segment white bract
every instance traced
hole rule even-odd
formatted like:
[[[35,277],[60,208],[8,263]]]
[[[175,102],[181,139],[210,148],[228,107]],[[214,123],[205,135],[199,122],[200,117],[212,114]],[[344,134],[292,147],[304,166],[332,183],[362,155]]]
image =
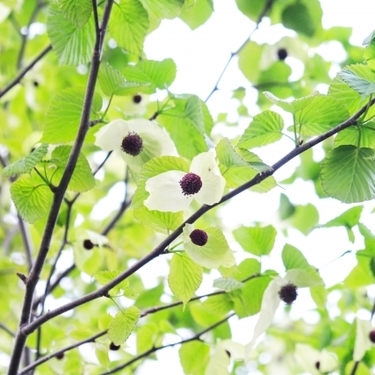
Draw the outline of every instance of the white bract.
[[[373,344],[371,341],[369,336],[371,331],[374,329],[369,321],[356,318],[356,335],[354,348],[353,359],[355,361],[361,361],[367,350],[369,350]]]
[[[190,236],[194,229],[192,224],[186,224],[183,229],[183,235],[184,249],[191,259],[204,267],[211,269],[215,268],[216,269],[222,266],[228,268],[235,265],[235,258],[223,234],[219,229],[211,227],[204,230],[207,235],[207,242],[203,245],[194,244]]]
[[[177,155],[176,149],[168,134],[154,122],[144,119],[134,119],[126,121],[121,119],[117,119],[102,127],[95,135],[96,139],[95,144],[105,151],[109,151],[118,150],[125,161],[131,170],[136,173],[140,173],[143,164],[150,160],[154,157],[166,155]],[[123,141],[127,136],[135,134],[139,136],[142,141],[142,145],[141,150],[138,154],[134,156],[123,151],[122,146]]]
[[[285,285],[291,284],[299,288],[308,287],[319,284],[316,278],[311,277],[308,271],[301,269],[292,269],[288,270],[284,278],[278,276],[271,281],[264,292],[259,317],[255,327],[252,339],[246,346],[247,355],[250,352],[259,336],[267,330],[272,323],[277,309],[281,301],[279,292]]]
[[[338,366],[338,360],[336,354],[328,351],[324,349],[320,351],[308,345],[304,344],[296,344],[294,356],[296,360],[303,370],[313,375],[317,375],[334,371]]]
[[[176,212],[185,210],[194,199],[200,204],[212,205],[220,201],[222,197],[225,185],[225,179],[221,174],[217,165],[214,152],[210,151],[199,154],[193,158],[190,168],[190,172],[188,174],[184,172],[176,170],[167,171],[151,178],[146,181],[145,189],[151,195],[144,201],[144,205],[151,210],[156,210],[164,212]],[[187,175],[198,176],[201,182],[201,186],[198,191],[192,194],[188,194],[182,190],[181,182]]]

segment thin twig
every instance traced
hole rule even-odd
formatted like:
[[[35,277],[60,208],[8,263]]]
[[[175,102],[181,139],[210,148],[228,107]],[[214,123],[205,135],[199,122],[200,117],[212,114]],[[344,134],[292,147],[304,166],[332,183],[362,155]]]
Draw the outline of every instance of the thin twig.
[[[253,186],[257,185],[267,178],[271,176],[279,169],[297,156],[335,134],[355,124],[360,116],[365,112],[367,105],[365,105],[350,118],[323,134],[300,146],[295,148],[277,162],[269,169],[263,172],[258,173],[255,177],[227,194],[217,203],[211,206],[204,205],[200,208],[164,240],[151,252],[143,258],[123,272],[110,282],[95,291],[48,312],[34,321],[23,326],[22,333],[26,336],[31,333],[41,325],[53,318],[95,299],[105,296],[114,287],[127,278],[132,275],[155,258],[164,253],[165,249],[175,240],[179,237],[185,225],[194,223],[198,219],[213,208],[232,198]],[[371,99],[371,106],[375,104],[375,99]]]

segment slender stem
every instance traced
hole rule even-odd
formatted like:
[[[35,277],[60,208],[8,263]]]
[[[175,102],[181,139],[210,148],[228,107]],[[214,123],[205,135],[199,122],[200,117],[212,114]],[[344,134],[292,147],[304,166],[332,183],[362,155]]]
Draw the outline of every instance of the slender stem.
[[[350,375],[355,375],[356,372],[360,363],[360,361],[355,361],[351,372],[350,371]]]
[[[52,50],[52,45],[48,45],[39,55],[36,56],[34,60],[29,63],[25,68],[21,70],[18,74],[4,89],[0,90],[0,98],[3,96],[16,85],[17,85],[26,74],[29,71],[36,65],[36,63],[40,61],[48,52]]]
[[[96,35],[96,40],[92,58],[87,87],[84,100],[84,104],[79,129],[71,153],[59,185],[56,189],[37,257],[27,280],[23,306],[19,325],[19,329],[16,336],[8,373],[8,375],[16,375],[19,367],[21,355],[26,342],[27,334],[24,330],[24,327],[30,324],[30,316],[33,303],[34,292],[46,259],[49,249],[55,225],[63,198],[77,162],[85,137],[89,128],[90,114],[94,92],[98,75],[104,38],[106,32],[113,3],[113,0],[108,0],[103,13],[102,23],[100,33]]]
[[[230,199],[253,186],[257,185],[267,178],[271,176],[279,169],[297,156],[335,134],[355,124],[357,120],[364,112],[367,106],[363,106],[360,110],[347,120],[323,134],[300,146],[296,147],[272,166],[269,170],[259,173],[252,179],[227,194],[217,203],[211,206],[204,205],[200,208],[164,240],[151,252],[143,258],[123,272],[110,282],[97,290],[48,312],[31,323],[24,325],[22,332],[25,336],[31,333],[41,325],[53,318],[95,299],[105,296],[115,286],[132,275],[155,258],[164,253],[165,249],[176,239],[181,235],[184,226],[188,223],[191,224],[213,208]],[[371,105],[375,104],[375,99],[372,99]]]

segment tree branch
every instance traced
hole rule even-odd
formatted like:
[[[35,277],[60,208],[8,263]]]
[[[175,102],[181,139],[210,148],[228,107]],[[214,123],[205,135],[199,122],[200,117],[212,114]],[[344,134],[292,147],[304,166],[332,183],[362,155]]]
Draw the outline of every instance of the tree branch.
[[[302,145],[295,148],[272,166],[269,170],[259,173],[252,179],[227,194],[217,203],[211,206],[205,205],[201,207],[164,240],[151,252],[107,284],[95,291],[48,312],[34,321],[24,326],[22,331],[25,336],[31,333],[42,324],[53,318],[88,302],[107,295],[110,290],[118,284],[132,275],[155,258],[162,254],[169,245],[181,235],[184,225],[193,223],[198,219],[213,208],[232,198],[237,195],[253,186],[257,185],[267,178],[271,176],[281,167],[297,156],[335,134],[355,124],[358,119],[367,109],[369,105],[365,105],[351,117],[347,120],[321,135]],[[375,105],[375,98],[370,101],[370,106]]]

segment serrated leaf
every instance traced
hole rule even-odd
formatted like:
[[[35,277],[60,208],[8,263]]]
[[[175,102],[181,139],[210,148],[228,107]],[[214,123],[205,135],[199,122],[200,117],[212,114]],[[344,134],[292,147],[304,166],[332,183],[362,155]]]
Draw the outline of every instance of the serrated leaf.
[[[184,305],[189,301],[199,287],[202,281],[202,277],[203,273],[202,266],[196,263],[189,257],[185,254],[175,254],[172,258],[170,266],[170,271],[168,277],[168,283],[174,295],[182,301]]]
[[[345,145],[351,145],[356,146],[362,148],[370,148],[375,149],[375,124],[373,121],[369,121],[364,125],[352,126],[341,131],[336,135],[334,143],[334,147],[337,147]]]
[[[344,69],[340,72],[338,74],[351,88],[359,93],[362,99],[363,99],[375,93],[375,75],[369,67],[365,65],[361,64],[352,65]]]
[[[266,145],[278,141],[282,136],[282,131],[284,124],[282,117],[278,113],[267,110],[255,116],[250,124],[241,137],[238,143],[237,147],[250,149],[249,148],[265,146]]]
[[[265,227],[241,227],[233,231],[233,234],[236,240],[238,241],[245,251],[258,256],[265,255],[269,254],[273,248],[277,232],[273,226],[270,225]]]
[[[52,100],[47,112],[45,127],[41,141],[46,143],[59,144],[73,141],[76,137],[79,126],[83,105],[83,90],[78,88],[69,88],[58,93]],[[94,95],[92,110],[92,113],[96,112],[101,106],[101,99],[99,95]]]
[[[149,16],[156,19],[172,19],[178,16],[184,3],[184,0],[140,0],[145,9],[146,9]]]
[[[94,276],[97,281],[102,285],[106,285],[107,284],[114,279],[120,274],[120,272],[116,270],[103,270],[98,272],[97,272]],[[117,295],[120,291],[121,289],[123,290],[127,287],[129,286],[129,281],[130,280],[126,279],[114,287],[109,291],[113,292],[109,294],[113,295]]]
[[[95,27],[93,17],[82,27],[78,27],[65,17],[61,10],[59,9],[57,4],[50,3],[49,14],[47,20],[47,29],[53,48],[57,55],[60,64],[63,64],[76,66],[88,63],[91,59],[95,41]],[[79,21],[82,22],[84,18]]]
[[[137,65],[133,66],[129,65],[123,69],[123,73],[125,77],[128,81],[141,83],[150,87],[146,91],[150,93],[155,92],[157,88],[160,89],[165,89],[169,87],[173,82],[175,78],[176,74],[176,65],[172,59],[168,58],[161,61],[145,60],[140,61]]]
[[[276,96],[270,92],[266,91],[262,92],[266,98],[283,109],[288,112],[295,113],[299,112],[301,110],[306,106],[308,105],[312,98],[318,96],[320,92],[316,91],[314,92],[310,95],[290,101],[288,100],[281,99]]]
[[[119,46],[125,49],[129,52],[138,55],[142,55],[144,41],[149,25],[148,15],[141,2],[137,0],[123,0],[119,3],[114,3],[111,16],[109,23],[109,31]]]
[[[90,17],[92,10],[92,4],[91,0],[82,0],[78,1],[74,0],[59,0],[58,4],[64,16],[74,25],[80,28],[86,24]]]
[[[115,317],[111,322],[108,329],[108,336],[111,341],[116,345],[120,345],[125,342],[131,333],[135,328],[138,321],[141,315],[141,311],[135,306],[132,306],[123,311],[118,312]]]
[[[95,180],[91,171],[90,166],[85,156],[81,153],[80,153],[74,170],[68,185],[68,189],[77,192],[84,192],[89,190],[95,186]],[[62,177],[71,152],[72,146],[59,146],[53,151],[52,155],[52,159],[48,166],[48,171],[53,185],[58,186]]]
[[[202,108],[198,97],[194,95],[189,95],[188,98],[178,98],[174,99],[174,107],[164,110],[159,114],[158,119],[159,123],[165,127],[173,140],[180,155],[191,159],[200,153],[207,151],[208,149],[204,136],[204,129]],[[186,141],[188,138],[189,142]]]
[[[323,189],[328,195],[341,201],[347,203],[351,203],[360,202],[373,199],[375,196],[375,151],[367,148],[357,148],[353,146],[341,146],[332,150],[323,162],[320,175]]]
[[[286,270],[295,269],[304,269],[309,270],[311,267],[307,260],[302,253],[302,252],[293,246],[289,244],[286,244],[283,249],[282,252],[282,257],[283,263],[286,269]]]
[[[244,284],[243,283],[231,278],[219,278],[214,280],[213,286],[220,289],[227,291],[231,291],[242,288],[242,287]]]
[[[8,177],[15,175],[26,173],[30,173],[35,166],[41,161],[48,151],[48,144],[42,144],[37,148],[30,153],[27,157],[21,159],[16,162],[5,167],[1,172],[3,176]]]
[[[149,85],[148,83],[131,82],[127,82],[122,74],[107,63],[102,61],[99,72],[99,83],[104,94],[109,97],[113,95],[122,96],[128,95],[135,94],[139,92],[144,92]]]
[[[141,207],[134,210],[134,218],[143,224],[148,226],[152,228],[156,231],[167,234],[175,230],[178,226],[182,224],[183,220],[183,212],[163,212],[155,210],[149,210],[145,207]]]
[[[217,295],[211,296],[204,301],[203,302],[201,306],[205,310],[213,315],[220,316],[225,316],[233,307],[233,303],[230,296],[227,294],[219,294],[221,295]]]
[[[53,195],[50,189],[35,172],[27,176],[22,176],[12,183],[10,190],[11,196],[16,206],[19,213],[24,220],[30,223],[32,223],[46,216],[52,203]]]
[[[164,156],[160,157],[157,157],[144,164],[140,175],[138,181],[137,185],[137,189],[133,197],[132,202],[132,208],[137,209],[143,207],[143,201],[147,198],[149,194],[145,188],[146,181],[150,178],[162,173],[166,172],[170,170],[180,170],[185,172],[189,172],[189,166],[185,160],[181,158],[170,156]]]

